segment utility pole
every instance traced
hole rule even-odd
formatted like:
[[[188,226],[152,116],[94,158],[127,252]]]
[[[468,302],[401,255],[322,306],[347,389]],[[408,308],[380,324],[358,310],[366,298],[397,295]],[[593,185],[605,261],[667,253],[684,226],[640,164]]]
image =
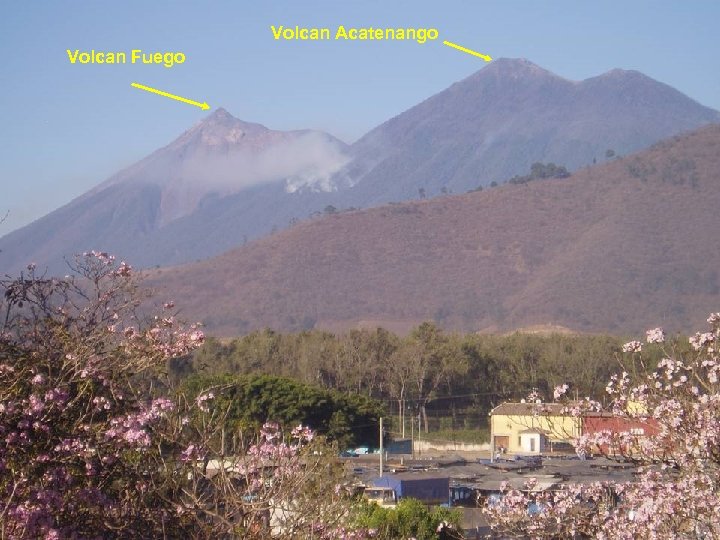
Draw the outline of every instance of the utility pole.
[[[380,441],[379,446],[380,459],[379,476],[382,477],[383,475],[383,419],[384,418],[380,417],[379,430]]]
[[[493,463],[495,462],[495,443],[494,428],[492,412],[489,413],[490,421],[490,462]]]
[[[414,418],[411,414],[410,418],[411,428],[411,450],[412,458],[414,461],[415,457],[414,438]]]
[[[420,450],[421,426],[421,416],[419,412],[418,417],[418,454],[422,453],[421,452]]]

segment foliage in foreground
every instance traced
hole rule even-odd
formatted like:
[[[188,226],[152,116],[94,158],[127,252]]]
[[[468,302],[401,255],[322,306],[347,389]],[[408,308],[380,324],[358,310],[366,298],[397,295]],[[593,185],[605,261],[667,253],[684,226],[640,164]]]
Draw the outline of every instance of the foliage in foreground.
[[[487,513],[495,528],[504,535],[543,539],[558,538],[638,539],[720,538],[720,375],[720,313],[713,313],[708,319],[711,331],[695,334],[689,341],[693,352],[684,354],[670,347],[665,356],[650,374],[633,377],[629,373],[644,373],[646,369],[642,343],[635,341],[625,344],[624,350],[628,355],[625,371],[612,377],[606,389],[612,401],[606,410],[615,416],[648,426],[647,433],[607,430],[582,436],[575,441],[578,453],[606,452],[640,464],[639,472],[634,482],[622,484],[601,483],[567,486],[563,490],[531,497],[525,491],[507,490],[501,503],[487,508]],[[567,412],[580,416],[589,410],[600,411],[600,403],[585,400],[581,405],[567,401]],[[647,343],[664,343],[666,338],[661,328],[647,331]],[[540,504],[541,511],[531,516],[527,509],[532,501]],[[568,389],[567,384],[556,388],[556,398],[563,396]]]
[[[459,511],[441,507],[429,508],[420,501],[413,499],[401,499],[395,508],[383,508],[376,504],[368,502],[357,508],[353,522],[362,529],[372,531],[373,538],[380,540],[389,540],[413,538],[417,540],[435,540],[439,537],[447,539],[461,538],[456,532],[460,526],[461,516]]]
[[[305,538],[313,530],[316,538],[339,538],[350,503],[342,483],[342,472],[309,430],[300,426],[285,434],[275,424],[267,424],[231,456],[217,440],[225,419],[211,406],[216,396],[206,392],[187,400],[182,394],[169,398],[163,370],[168,359],[187,354],[204,339],[197,327],[184,328],[175,320],[172,303],[165,304],[156,316],[138,316],[141,298],[130,267],[105,254],[92,252],[77,260],[76,275],[57,280],[37,275],[32,266],[21,278],[2,282],[0,333],[0,539],[112,538]]]

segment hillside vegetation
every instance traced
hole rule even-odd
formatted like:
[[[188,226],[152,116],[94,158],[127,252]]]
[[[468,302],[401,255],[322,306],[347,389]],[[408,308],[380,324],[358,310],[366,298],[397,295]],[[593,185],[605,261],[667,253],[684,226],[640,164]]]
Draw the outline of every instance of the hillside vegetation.
[[[232,336],[268,327],[278,330],[372,328],[380,325],[402,333],[428,319],[448,329],[505,331],[532,325],[559,325],[576,331],[626,333],[661,325],[672,331],[686,331],[701,324],[700,314],[712,311],[720,302],[720,236],[720,125],[714,125],[660,143],[646,151],[575,172],[571,177],[500,186],[483,191],[325,216],[202,262],[148,272],[149,283],[170,297],[185,299],[184,317],[204,321],[210,334]]]

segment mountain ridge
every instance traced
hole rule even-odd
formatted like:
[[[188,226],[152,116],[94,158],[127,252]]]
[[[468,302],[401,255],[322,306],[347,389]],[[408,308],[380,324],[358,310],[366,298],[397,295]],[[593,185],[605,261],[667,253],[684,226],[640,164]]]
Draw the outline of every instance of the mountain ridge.
[[[720,301],[720,240],[713,234],[720,224],[716,210],[720,197],[720,125],[711,125],[655,145],[652,149],[581,170],[567,178],[503,186],[474,193],[389,205],[312,220],[205,261],[147,272],[149,283],[164,298],[183,299],[184,317],[208,323],[208,332],[228,336],[268,327],[286,331],[319,328],[341,331],[371,322],[404,330],[427,319],[454,330],[477,331],[493,328],[500,332],[536,325],[553,325],[583,332],[636,332],[662,324],[670,332],[694,329]]]
[[[634,71],[615,70],[580,82],[569,81],[524,59],[499,59],[374,128],[350,146],[330,135],[314,130],[276,131],[257,123],[238,120],[220,107],[169,143],[54,212],[0,238],[0,273],[16,273],[31,261],[53,273],[66,273],[62,257],[94,249],[112,251],[139,267],[176,264],[207,258],[297,222],[325,209],[348,209],[466,191],[526,173],[533,162],[553,162],[574,171],[594,161],[603,161],[607,149],[622,155],[645,147],[665,137],[720,120],[720,114],[691,100],[676,90]]]
[[[624,154],[642,149],[663,138],[713,122],[720,122],[720,113],[698,104],[674,89],[636,71],[616,70],[580,81],[569,81],[524,59],[505,59],[501,58],[373,129],[351,146],[350,151],[354,158],[339,175],[348,177],[353,188],[348,194],[360,206],[407,199],[416,195],[419,187],[434,195],[444,189],[460,192],[501,181],[528,170],[533,161],[554,162],[573,170],[603,156],[608,149]]]
[[[85,193],[38,220],[0,238],[1,264],[7,273],[17,272],[30,262],[49,267],[51,272],[65,272],[63,257],[93,249],[112,252],[140,266],[158,264],[155,254],[162,252],[165,231],[179,225],[210,202],[246,193],[249,200],[257,187],[265,185],[279,197],[293,181],[293,189],[319,182],[318,190],[327,189],[322,183],[329,173],[323,171],[323,166],[334,169],[342,163],[347,145],[333,136],[317,130],[276,131],[259,124],[236,119],[223,108],[218,108],[172,141],[135,163],[122,169]],[[185,235],[181,233],[170,239],[169,253],[160,257],[172,260],[172,252]],[[218,252],[233,246],[221,243]],[[234,245],[242,243],[240,233]]]

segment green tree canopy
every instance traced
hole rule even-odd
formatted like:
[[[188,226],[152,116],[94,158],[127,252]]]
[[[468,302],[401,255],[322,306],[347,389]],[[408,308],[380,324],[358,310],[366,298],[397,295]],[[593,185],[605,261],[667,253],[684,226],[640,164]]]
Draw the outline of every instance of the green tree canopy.
[[[378,446],[379,419],[384,413],[382,404],[374,399],[356,394],[346,394],[305,384],[291,379],[269,375],[252,374],[243,376],[232,375],[210,376],[193,375],[184,381],[183,389],[189,396],[194,397],[208,391],[213,391],[215,398],[213,405],[218,412],[226,415],[226,430],[256,429],[269,420],[276,421],[287,430],[299,424],[307,425],[318,433],[337,443],[341,447],[363,445]]]
[[[444,522],[451,526],[450,529],[459,529],[461,518],[459,511],[440,507],[429,508],[420,501],[413,499],[401,499],[396,508],[384,508],[372,503],[368,503],[360,507],[355,518],[356,526],[376,531],[374,538],[381,540],[390,540],[412,538],[419,540],[437,540],[439,536],[437,531],[440,524]],[[445,538],[461,537],[446,533]]]

